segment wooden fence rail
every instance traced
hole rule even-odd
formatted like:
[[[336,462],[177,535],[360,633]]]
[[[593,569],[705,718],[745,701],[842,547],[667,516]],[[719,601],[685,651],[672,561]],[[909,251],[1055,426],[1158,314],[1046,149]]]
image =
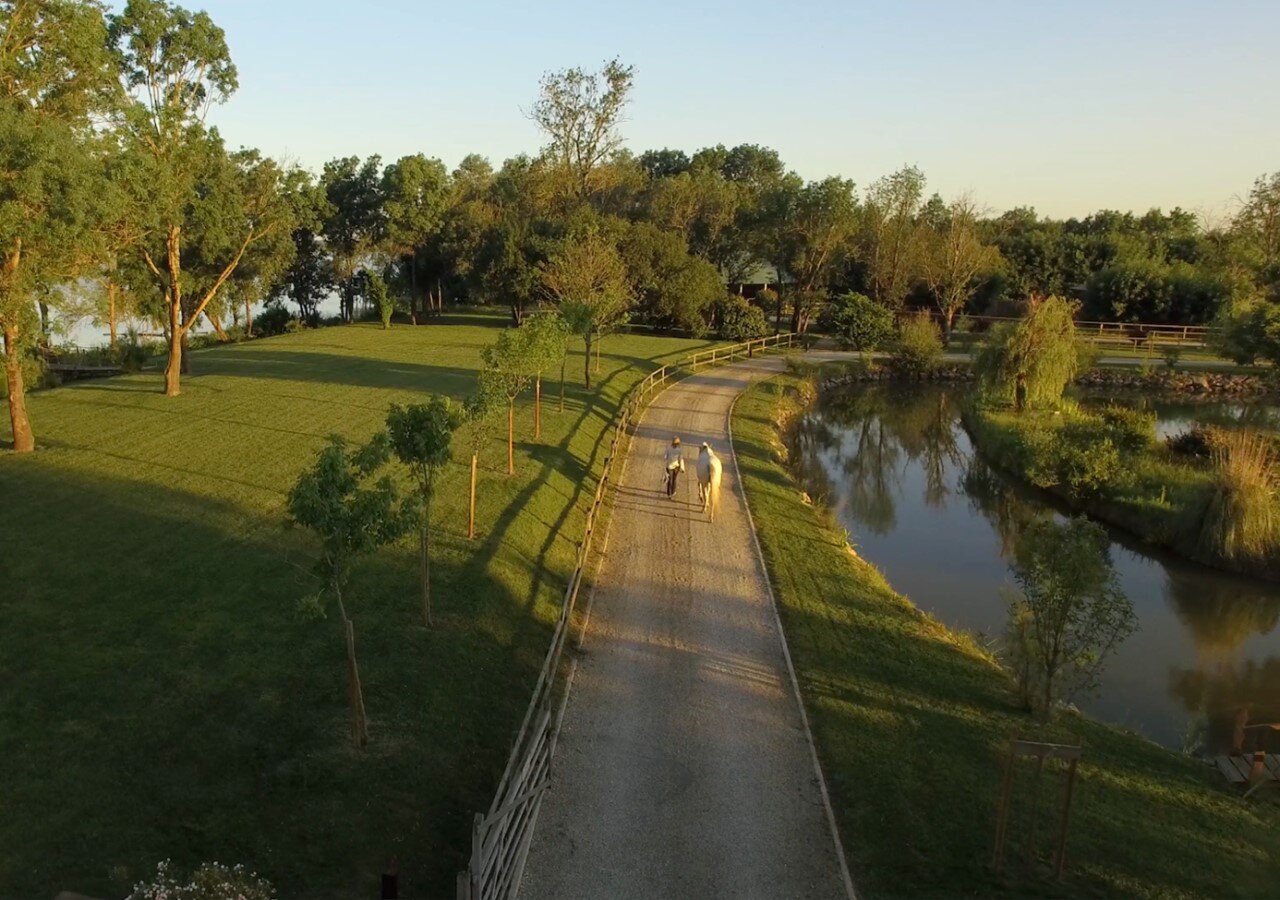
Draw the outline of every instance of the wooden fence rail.
[[[679,375],[695,371],[700,367],[752,355],[759,350],[793,347],[800,340],[798,335],[786,333],[694,354],[675,365],[664,366],[647,375],[628,395],[617,415],[601,475],[587,513],[583,536],[578,545],[574,568],[564,592],[560,614],[528,706],[487,814],[474,815],[469,866],[457,875],[457,900],[507,900],[516,896],[520,883],[542,797],[549,784],[550,769],[568,690],[557,690],[572,677],[561,677],[564,652],[572,627],[572,620],[601,509],[613,477],[613,468],[629,429],[642,412],[649,397]]]

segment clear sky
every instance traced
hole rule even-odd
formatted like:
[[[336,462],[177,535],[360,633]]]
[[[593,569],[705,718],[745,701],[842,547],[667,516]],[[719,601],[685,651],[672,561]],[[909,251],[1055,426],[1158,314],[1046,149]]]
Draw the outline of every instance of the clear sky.
[[[946,2],[639,2],[448,2],[304,0],[184,0],[190,7],[205,8],[226,31],[242,84],[239,92],[211,117],[232,145],[252,145],[316,169],[333,156],[423,152],[453,165],[469,151],[494,160],[539,149],[540,137],[526,116],[542,72],[574,65],[595,66],[615,55],[636,68],[635,91],[623,129],[632,150],[756,142],[776,148],[788,166],[808,179],[839,173],[863,185],[905,163],[917,163],[944,197],[967,191],[994,210],[1025,204],[1051,215],[1081,215],[1101,207],[1142,210],[1161,205],[1220,215],[1263,172],[1280,169],[1280,2],[965,0]]]

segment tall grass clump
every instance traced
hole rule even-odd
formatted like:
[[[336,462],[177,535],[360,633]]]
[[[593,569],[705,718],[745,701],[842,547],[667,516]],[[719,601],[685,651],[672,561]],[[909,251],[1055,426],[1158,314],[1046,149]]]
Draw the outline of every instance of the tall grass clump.
[[[892,347],[887,364],[892,371],[900,376],[923,377],[934,371],[941,363],[944,348],[939,327],[926,312],[905,317],[900,323],[897,338]]]
[[[988,400],[1017,409],[1052,407],[1060,402],[1066,387],[1079,371],[1082,363],[1074,322],[1077,304],[1060,297],[1047,297],[1032,302],[1025,317],[1016,322],[1003,324],[992,331],[990,339],[975,356],[975,368],[983,394]]]
[[[1247,431],[1223,431],[1212,444],[1212,481],[1203,512],[1198,521],[1200,547],[1205,552],[1228,560],[1263,559],[1273,552],[1280,529],[1280,519],[1275,506],[1276,458],[1272,443],[1264,434]]]

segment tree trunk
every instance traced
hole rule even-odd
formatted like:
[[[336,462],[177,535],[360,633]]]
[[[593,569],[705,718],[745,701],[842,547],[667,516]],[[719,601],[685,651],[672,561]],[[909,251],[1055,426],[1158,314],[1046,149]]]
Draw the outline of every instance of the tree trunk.
[[[508,417],[508,475],[513,475],[515,471],[514,466],[513,435],[514,437],[514,401],[509,402]]]
[[[109,346],[114,349],[117,343],[118,330],[117,313],[117,299],[118,287],[113,279],[108,279],[106,285],[107,289],[108,301]]]
[[[183,363],[183,353],[185,338],[179,319],[179,311],[177,306],[171,303],[169,310],[168,336],[169,342],[169,351],[165,371],[165,388],[164,392],[166,396],[178,396],[180,392],[180,385]]]
[[[541,390],[541,378],[539,374],[535,380],[535,440],[540,440],[541,436],[541,421],[540,412]]]
[[[591,362],[592,340],[590,333],[584,335],[585,350],[584,365],[584,382],[586,390],[590,392],[591,386]]]
[[[182,317],[180,242],[180,227],[171,225],[166,241],[166,263],[169,283],[167,288],[169,355],[165,371],[165,396],[177,396],[180,392],[180,382],[183,371],[183,352],[185,348],[185,329]]]
[[[5,354],[5,369],[8,397],[8,402],[13,438],[13,451],[20,453],[32,452],[35,448],[34,438],[26,408],[18,330],[16,326],[6,324],[3,329],[3,342]]]
[[[352,719],[352,740],[357,749],[361,749],[368,745],[369,737],[362,688],[356,655],[353,622],[344,617],[343,621],[348,670],[349,690],[349,702]]]
[[[476,482],[477,478],[478,454],[473,451],[471,460],[469,511],[468,539],[474,539],[475,535]]]
[[[230,338],[224,329],[217,315],[206,310],[205,316],[213,327],[220,341],[225,342],[229,342]]]
[[[253,333],[253,326],[251,314],[251,302],[247,297],[244,302],[245,314],[245,333],[246,337],[252,337]]]
[[[433,625],[430,590],[429,534],[431,487],[429,481],[424,496],[424,506],[422,518],[420,525],[420,562],[422,589],[422,599],[424,620],[425,626],[429,628]]]
[[[601,352],[602,336],[597,336],[595,343],[596,348],[595,365],[595,373],[598,375],[601,371]]]
[[[39,314],[41,338],[41,345],[48,347],[51,341],[50,330],[50,312],[48,304],[40,299],[37,303]]]
[[[559,412],[564,412],[565,392],[565,377],[567,361],[567,353],[562,358],[560,374]]]

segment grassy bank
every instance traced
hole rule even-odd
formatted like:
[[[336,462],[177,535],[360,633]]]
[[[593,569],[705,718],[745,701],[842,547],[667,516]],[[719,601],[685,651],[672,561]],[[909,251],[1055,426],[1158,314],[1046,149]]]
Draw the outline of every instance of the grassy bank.
[[[1125,530],[1152,545],[1168,548],[1197,561],[1227,570],[1274,578],[1280,575],[1275,554],[1233,557],[1206,549],[1200,540],[1201,520],[1213,482],[1208,461],[1187,458],[1171,451],[1165,444],[1154,439],[1133,441],[1126,447],[1122,436],[1115,439],[1116,451],[1111,463],[1101,464],[1097,455],[1087,460],[1082,452],[1095,452],[1107,432],[1100,416],[1068,405],[1061,411],[1026,411],[1021,413],[978,406],[966,409],[962,419],[977,449],[994,465],[1020,479],[1053,493],[1074,509]],[[1065,465],[1071,472],[1096,468],[1097,481],[1084,490],[1073,487],[1047,456],[1061,456],[1064,452],[1075,454]]]
[[[1015,864],[1007,880],[997,880],[988,870],[1002,753],[1009,737],[1035,735],[1034,722],[1016,707],[1011,681],[991,657],[964,635],[952,632],[894,592],[872,565],[849,552],[845,534],[823,511],[806,503],[786,465],[779,425],[800,403],[803,378],[789,374],[754,387],[737,403],[733,419],[735,447],[857,887],[864,896],[942,896],[1008,894],[1144,896],[1257,896],[1269,893],[1280,878],[1280,813],[1269,803],[1245,803],[1218,787],[1209,768],[1130,733],[1066,714],[1046,737],[1084,745],[1084,759],[1073,812],[1067,883],[1056,886],[1036,870],[1024,872]],[[1057,783],[1046,783],[1038,834],[1047,854]],[[1013,817],[1011,853],[1016,859],[1028,830],[1021,805]],[[1018,801],[1031,795],[1030,778],[1021,774]]]
[[[517,410],[517,475],[506,478],[504,435],[496,436],[482,458],[477,541],[466,541],[466,437],[437,489],[432,576],[439,624],[431,632],[420,627],[413,539],[363,562],[352,577],[353,612],[372,741],[363,755],[349,749],[343,648],[335,614],[318,623],[298,617],[297,599],[314,591],[311,536],[283,527],[285,493],[330,432],[362,440],[380,426],[390,402],[412,402],[428,391],[460,397],[471,391],[481,348],[494,341],[501,317],[384,330],[366,325],[330,328],[195,353],[180,398],[164,398],[156,372],[78,384],[31,395],[31,415],[42,450],[23,458],[0,455],[0,498],[5,513],[0,552],[0,759],[0,897],[52,896],[63,888],[116,897],[167,856],[181,866],[205,859],[244,863],[274,881],[284,897],[372,897],[380,870],[398,856],[405,896],[450,895],[467,846],[471,815],[487,805],[541,661],[603,454],[602,436],[626,390],[659,362],[680,358],[704,342],[637,336],[606,340],[598,391],[581,389],[581,350],[570,358],[567,409],[555,411],[555,384],[544,385],[543,441],[532,442],[532,405]]]

